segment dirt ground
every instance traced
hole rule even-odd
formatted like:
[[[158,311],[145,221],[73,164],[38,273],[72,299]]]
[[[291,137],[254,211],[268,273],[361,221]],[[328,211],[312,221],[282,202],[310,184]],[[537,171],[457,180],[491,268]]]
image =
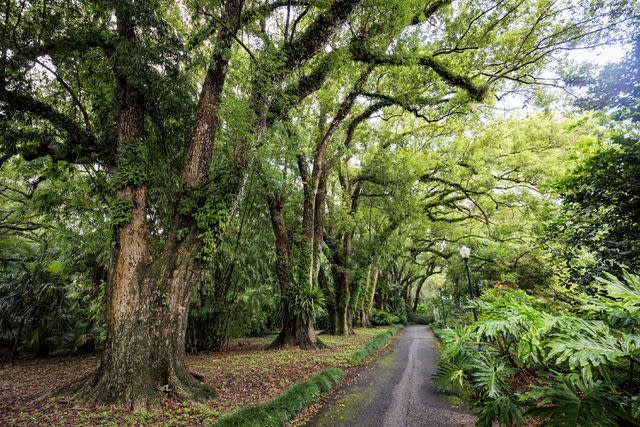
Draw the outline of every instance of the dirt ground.
[[[304,351],[299,349],[271,350],[265,349],[274,337],[244,339],[233,341],[225,352],[204,352],[188,356],[188,362],[191,370],[203,376],[206,382],[217,390],[217,397],[203,405],[187,404],[173,401],[168,397],[162,401],[162,410],[154,413],[134,413],[124,410],[109,408],[84,408],[62,398],[50,398],[49,394],[66,384],[94,370],[98,364],[98,355],[57,357],[45,359],[19,360],[13,366],[6,363],[0,364],[0,425],[33,426],[129,426],[142,425],[165,426],[200,426],[214,420],[224,413],[231,412],[244,405],[271,400],[292,384],[309,378],[320,370],[330,367],[339,367],[351,372],[349,361],[351,353],[387,328],[356,329],[356,334],[348,337],[320,336],[329,347],[321,350]]]

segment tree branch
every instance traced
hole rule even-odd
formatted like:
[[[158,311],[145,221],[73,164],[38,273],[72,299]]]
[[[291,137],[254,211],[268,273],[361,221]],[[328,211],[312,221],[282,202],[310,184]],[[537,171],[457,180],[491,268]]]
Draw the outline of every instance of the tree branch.
[[[31,159],[48,155],[57,160],[64,160],[71,163],[81,163],[96,162],[102,159],[99,153],[102,144],[88,131],[79,125],[71,118],[47,104],[28,95],[10,91],[0,87],[0,100],[5,104],[7,108],[16,112],[33,116],[51,123],[56,129],[65,135],[65,144],[61,145],[52,140],[48,141],[42,140],[40,145],[34,149],[19,153],[27,159]],[[106,164],[110,164],[115,160],[112,153]]]
[[[447,67],[445,63],[431,56],[414,57],[415,58],[397,54],[380,54],[366,47],[361,39],[351,44],[351,53],[354,60],[378,65],[403,66],[419,65],[432,70],[437,74],[445,81],[451,85],[466,90],[473,99],[480,102],[486,95],[488,88],[486,85],[481,85],[473,82],[471,78],[456,73]]]

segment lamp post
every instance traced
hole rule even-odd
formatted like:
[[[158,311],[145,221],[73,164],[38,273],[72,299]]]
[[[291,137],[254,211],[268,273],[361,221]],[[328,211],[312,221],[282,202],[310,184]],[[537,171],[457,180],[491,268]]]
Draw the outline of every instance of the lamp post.
[[[441,301],[442,313],[443,321],[446,322],[446,313],[442,294],[443,286],[440,282],[437,286],[437,287],[439,291],[440,301]]]
[[[474,299],[474,294],[472,285],[471,276],[469,265],[469,260],[471,249],[465,246],[460,248],[460,254],[463,259],[465,263],[467,273],[468,283],[468,287],[470,295],[472,300]],[[474,319],[477,323],[478,319],[477,311],[474,306],[473,310]]]

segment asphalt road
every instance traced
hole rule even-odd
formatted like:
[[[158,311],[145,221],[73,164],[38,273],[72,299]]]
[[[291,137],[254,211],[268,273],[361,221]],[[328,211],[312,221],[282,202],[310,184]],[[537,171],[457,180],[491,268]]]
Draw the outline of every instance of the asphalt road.
[[[384,351],[378,359],[369,365],[352,384],[346,387],[330,400],[307,425],[319,427],[333,426],[366,427],[405,427],[426,427],[475,426],[475,417],[469,411],[452,406],[447,397],[438,392],[430,380],[436,367],[438,355],[436,340],[429,329],[424,326],[412,326],[404,329],[394,340],[388,349]]]

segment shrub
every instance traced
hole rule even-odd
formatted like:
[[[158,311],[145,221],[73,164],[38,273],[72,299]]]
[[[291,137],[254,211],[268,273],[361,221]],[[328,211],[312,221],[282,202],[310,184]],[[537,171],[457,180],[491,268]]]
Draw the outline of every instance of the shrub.
[[[637,402],[635,366],[640,342],[640,277],[625,272],[623,281],[609,274],[601,280],[600,292],[585,298],[579,312],[555,309],[546,298],[531,297],[522,291],[502,286],[498,292],[494,289],[487,291],[474,304],[482,315],[479,321],[465,327],[439,329],[438,323],[431,326],[441,339],[441,358],[433,381],[441,390],[463,394],[474,387],[479,426],[522,424],[524,415],[535,417],[544,425],[563,426],[587,425],[600,426],[619,425],[628,421],[635,425],[640,415]],[[508,386],[508,379],[515,371],[515,365],[537,370],[541,378],[531,391],[519,396]],[[551,374],[543,374],[548,369],[556,369]],[[523,415],[525,405],[531,408]]]
[[[422,325],[426,325],[430,324],[433,320],[433,316],[431,313],[431,315],[424,313],[413,313],[411,317],[410,316],[410,321],[413,323]]]
[[[393,314],[383,310],[374,309],[371,314],[370,319],[371,323],[376,326],[383,326],[401,323],[401,319],[397,316]]]
[[[594,379],[585,370],[580,374],[575,373],[563,374],[556,372],[551,372],[551,379],[543,379],[540,386],[534,386],[534,391],[526,395],[536,404],[526,413],[540,419],[545,425],[568,426],[588,425],[593,426],[616,426],[621,425],[619,406],[614,396],[608,392],[608,387],[603,381]]]
[[[418,304],[416,308],[415,313],[427,314],[431,314],[433,313],[434,305],[433,301],[429,300],[427,300]]]

